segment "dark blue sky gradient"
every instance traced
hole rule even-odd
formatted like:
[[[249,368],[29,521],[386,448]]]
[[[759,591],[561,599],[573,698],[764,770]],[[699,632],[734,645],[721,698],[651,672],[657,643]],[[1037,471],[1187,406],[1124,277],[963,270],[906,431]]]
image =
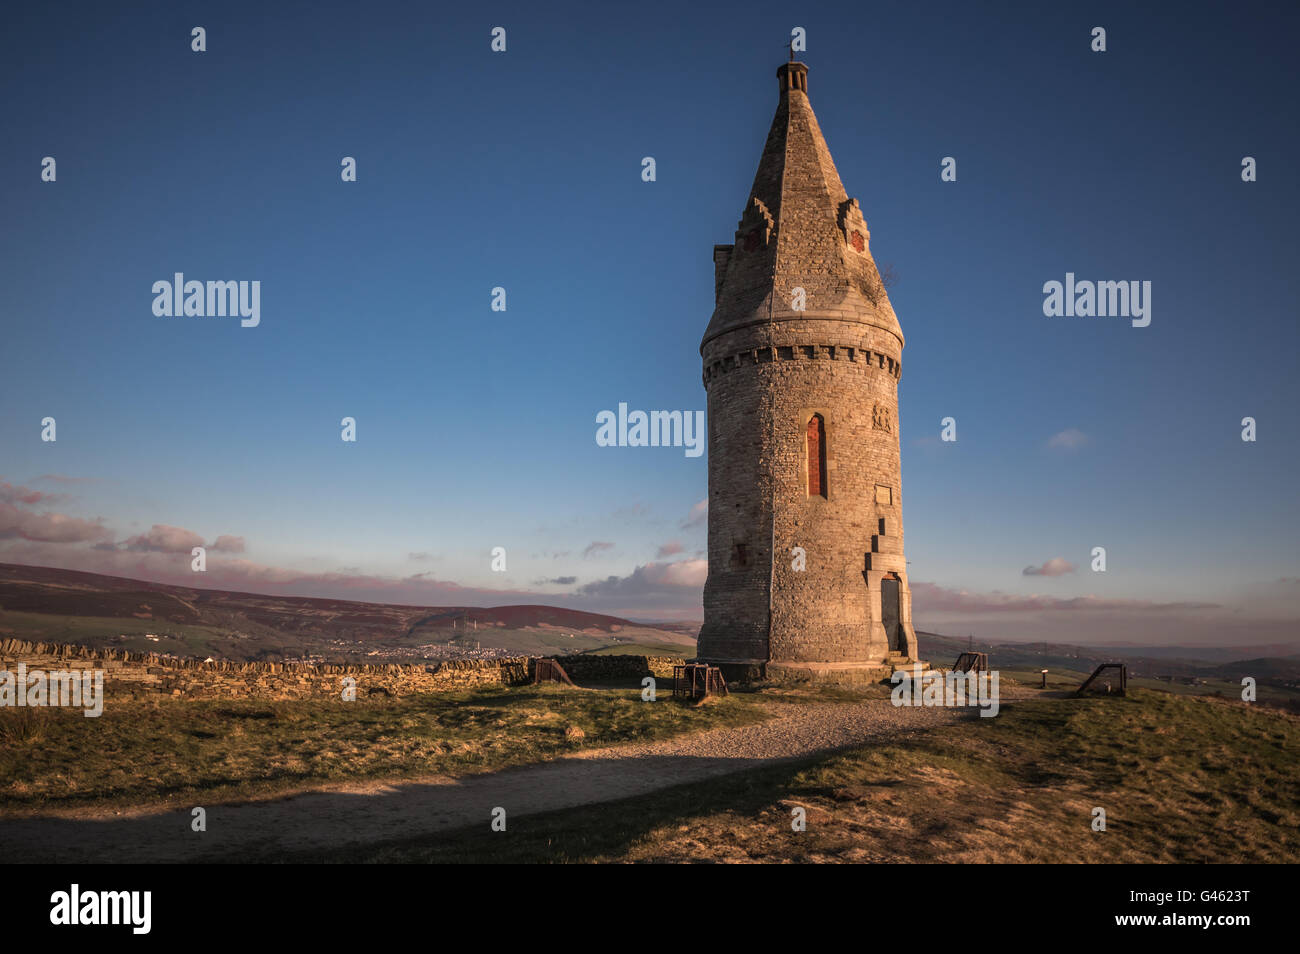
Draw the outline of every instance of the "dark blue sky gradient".
[[[594,417],[602,408],[703,409],[698,344],[712,309],[712,244],[731,241],[778,97],[774,71],[792,26],[807,28],[810,97],[848,193],[861,201],[876,259],[899,273],[891,297],[907,338],[901,386],[904,515],[912,579],[953,590],[1180,601],[1229,601],[1249,587],[1300,574],[1295,479],[1298,435],[1296,8],[1277,4],[834,4],[479,5],[464,11],[425,3],[38,4],[9,13],[0,38],[0,302],[4,330],[0,478],[18,485],[50,473],[92,478],[61,511],[105,520],[122,538],[157,523],[246,537],[249,562],[318,573],[431,574],[471,586],[567,594],[536,579],[630,577],[672,539],[697,560],[705,531],[680,525],[706,491],[706,463],[675,450],[597,448]],[[178,270],[191,279],[260,279],[262,323],[153,317],[151,285]],[[1070,271],[1082,279],[1152,281],[1153,321],[1044,318],[1042,285]],[[638,591],[634,581],[576,604],[650,615],[698,612],[698,595]],[[1059,556],[1080,567],[1062,578],[1024,577],[1021,570]],[[488,571],[488,550],[502,544],[512,554],[508,581]],[[1075,451],[1048,448],[1051,436],[1073,427],[1088,437]],[[1109,573],[1087,572],[1094,545],[1108,547]],[[355,447],[337,439],[343,415],[360,422]],[[936,442],[942,417],[958,419],[957,444]],[[39,442],[39,419],[58,418],[58,444]],[[343,155],[358,158],[359,182],[339,181]],[[191,26],[207,27],[208,52],[190,52]],[[939,181],[941,157],[957,157],[958,182]],[[58,183],[38,180],[44,155],[57,157]],[[507,28],[508,53],[491,53],[489,30]],[[1090,52],[1089,31],[1105,26],[1109,51]],[[1257,157],[1259,182],[1240,181],[1244,155]],[[1258,419],[1259,441],[1242,443],[1240,419]],[[508,312],[488,309],[495,285],[508,289]],[[640,181],[641,157],[657,159],[658,182]],[[583,558],[593,540],[615,545]],[[413,550],[439,557],[413,566]]]

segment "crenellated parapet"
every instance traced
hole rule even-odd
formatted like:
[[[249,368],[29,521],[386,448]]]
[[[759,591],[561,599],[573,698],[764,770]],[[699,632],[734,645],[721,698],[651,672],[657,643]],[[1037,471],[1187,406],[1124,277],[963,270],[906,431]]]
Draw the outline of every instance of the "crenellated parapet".
[[[704,367],[703,380],[706,391],[715,378],[744,367],[787,361],[841,361],[867,371],[882,372],[897,380],[901,378],[901,363],[892,356],[880,352],[851,345],[833,344],[802,344],[753,347],[714,360]]]

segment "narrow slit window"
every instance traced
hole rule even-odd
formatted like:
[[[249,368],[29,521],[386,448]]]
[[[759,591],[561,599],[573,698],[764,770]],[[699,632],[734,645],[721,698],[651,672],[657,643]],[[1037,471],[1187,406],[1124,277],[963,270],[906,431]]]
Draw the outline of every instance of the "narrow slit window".
[[[821,414],[814,414],[808,421],[807,430],[808,495],[827,498],[826,438],[825,423]]]

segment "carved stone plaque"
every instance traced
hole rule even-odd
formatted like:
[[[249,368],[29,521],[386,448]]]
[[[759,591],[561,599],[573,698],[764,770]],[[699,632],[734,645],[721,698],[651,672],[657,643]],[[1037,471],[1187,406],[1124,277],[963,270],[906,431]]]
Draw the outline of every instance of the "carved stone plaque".
[[[873,428],[887,432],[892,434],[892,424],[890,411],[888,407],[883,407],[879,405],[873,406]]]

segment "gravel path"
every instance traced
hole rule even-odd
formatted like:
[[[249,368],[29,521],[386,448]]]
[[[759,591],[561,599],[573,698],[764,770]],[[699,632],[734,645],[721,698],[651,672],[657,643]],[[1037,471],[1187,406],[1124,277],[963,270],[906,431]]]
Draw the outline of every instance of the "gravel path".
[[[489,827],[493,807],[505,807],[508,818],[619,799],[807,755],[881,740],[905,738],[920,730],[976,717],[976,709],[894,708],[886,698],[855,703],[770,703],[771,721],[745,727],[716,729],[663,741],[584,751],[544,763],[458,778],[434,776],[391,783],[374,782],[330,788],[266,801],[207,806],[207,832],[192,833],[189,809],[77,818],[41,816],[0,820],[0,862],[189,862],[253,851],[257,854],[331,849],[420,836],[476,824]]]

